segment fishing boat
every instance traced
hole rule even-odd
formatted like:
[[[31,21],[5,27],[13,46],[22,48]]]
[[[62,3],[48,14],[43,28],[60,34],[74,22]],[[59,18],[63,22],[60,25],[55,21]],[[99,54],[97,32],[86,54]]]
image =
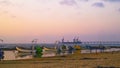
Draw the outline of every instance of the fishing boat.
[[[35,52],[35,50],[32,50],[22,49],[18,47],[16,47],[16,50],[20,52],[29,53]],[[43,52],[53,51],[57,51],[54,49],[50,49],[46,47],[43,47]]]
[[[20,52],[31,53],[36,51],[31,50],[23,49],[22,49],[18,47],[16,47],[16,50]]]

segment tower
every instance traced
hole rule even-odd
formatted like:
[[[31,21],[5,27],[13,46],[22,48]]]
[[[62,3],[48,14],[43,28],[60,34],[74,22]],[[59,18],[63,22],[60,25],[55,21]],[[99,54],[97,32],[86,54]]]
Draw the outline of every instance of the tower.
[[[76,42],[76,37],[74,37],[73,42]]]

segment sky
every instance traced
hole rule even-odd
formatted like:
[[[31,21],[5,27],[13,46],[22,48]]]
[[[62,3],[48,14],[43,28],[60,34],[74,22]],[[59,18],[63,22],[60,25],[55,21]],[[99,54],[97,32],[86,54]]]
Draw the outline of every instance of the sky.
[[[4,43],[32,43],[30,42],[34,39],[38,39],[38,42],[41,43],[53,43],[56,41],[60,41],[64,36],[66,42],[67,41],[72,41],[73,38],[78,37],[82,41],[120,41],[120,0],[0,0],[0,39],[4,40]]]

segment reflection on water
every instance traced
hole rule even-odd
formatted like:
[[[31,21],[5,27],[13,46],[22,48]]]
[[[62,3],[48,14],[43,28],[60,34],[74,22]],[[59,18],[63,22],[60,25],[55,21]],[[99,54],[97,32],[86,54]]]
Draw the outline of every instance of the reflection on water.
[[[26,59],[31,59],[32,57],[33,56],[29,54],[28,56],[28,54],[26,55],[23,54],[23,56],[18,53],[15,52],[17,51],[4,51],[4,59],[2,60],[13,60]]]
[[[120,51],[120,48],[112,48],[108,49],[105,49],[104,52],[109,52]],[[81,53],[91,53],[96,53],[96,50],[91,50],[92,51],[90,52],[90,50],[82,50],[81,49]],[[97,50],[98,53],[102,51],[101,50]]]
[[[15,53],[14,55],[13,51],[4,51],[4,60],[15,60]]]
[[[18,52],[14,50],[15,51],[4,51],[4,59],[2,60],[14,60],[27,59],[32,59],[33,58],[32,53],[18,53]],[[49,57],[57,55],[54,53],[56,52],[47,52],[49,53],[45,53],[41,56],[44,57]]]
[[[4,51],[4,59],[2,60],[14,60],[27,59],[32,59],[33,58],[32,53],[18,53],[18,52],[14,50],[12,51]],[[42,58],[43,57],[49,57],[56,56],[56,53],[54,52],[48,51],[50,52],[43,52]],[[107,49],[103,51],[105,52],[111,52],[116,51],[120,51],[120,48],[110,48],[112,49]],[[88,50],[81,50],[81,53],[90,53],[90,51]],[[92,53],[95,53],[97,51],[95,50],[93,50],[92,49]],[[100,53],[100,50],[97,50],[98,53],[99,51]],[[67,55],[67,54],[66,53],[66,55]]]

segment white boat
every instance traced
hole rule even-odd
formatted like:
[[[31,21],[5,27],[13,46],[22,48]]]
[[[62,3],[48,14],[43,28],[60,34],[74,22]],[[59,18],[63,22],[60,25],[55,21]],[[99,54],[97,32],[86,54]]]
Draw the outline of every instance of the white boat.
[[[22,49],[18,47],[16,47],[16,50],[20,52],[31,53],[36,51],[34,50],[32,50]],[[56,49],[51,49],[44,47],[43,50],[43,52],[54,51],[56,51]]]
[[[18,47],[16,47],[16,50],[20,52],[24,52],[29,53],[35,52],[36,51],[30,50],[22,49]]]

